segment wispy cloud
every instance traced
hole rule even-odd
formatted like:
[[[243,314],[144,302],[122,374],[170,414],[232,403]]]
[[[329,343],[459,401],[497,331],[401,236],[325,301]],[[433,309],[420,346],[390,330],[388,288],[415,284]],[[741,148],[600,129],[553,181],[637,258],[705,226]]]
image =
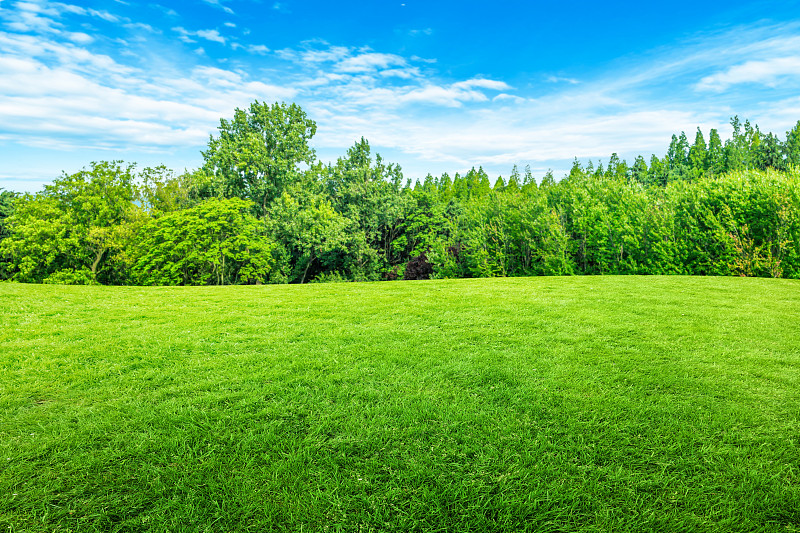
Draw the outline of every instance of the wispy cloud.
[[[179,78],[121,65],[107,56],[93,54],[75,45],[0,33],[0,48],[13,53],[0,55],[0,70],[5,74],[0,79],[0,123],[5,125],[0,132],[3,138],[23,138],[28,145],[74,149],[89,145],[109,149],[133,146],[154,150],[202,144],[220,117],[228,115],[234,107],[241,107],[256,99],[270,101],[291,99],[297,94],[297,90],[252,80],[246,73],[198,66]]]
[[[229,14],[234,14],[234,11],[229,7],[224,5],[221,0],[201,0],[207,4],[218,8]]]
[[[182,27],[175,27],[171,29],[177,33],[182,41],[188,43],[193,43],[198,42],[191,37],[197,37],[202,39],[219,43],[224,45],[227,41],[218,31],[213,29],[190,31]]]
[[[246,47],[245,48],[252,53],[263,55],[264,55],[270,52],[270,50],[267,46],[263,45],[250,45]]]
[[[220,43],[225,45],[225,38],[220,35],[219,31],[215,30],[197,30],[194,34],[203,39]]]
[[[127,23],[123,24],[123,28],[124,27],[131,30],[142,30],[147,32],[156,34],[161,32],[161,30],[154,27],[149,24],[138,22],[134,23]]]
[[[160,4],[149,4],[149,8],[150,7],[159,11],[166,16],[171,17],[178,17],[179,15],[174,9],[164,6]],[[115,0],[119,2],[121,0]]]
[[[342,58],[336,63],[335,68],[338,71],[348,73],[357,73],[370,72],[394,66],[407,66],[407,61],[403,57],[393,54],[367,52]]]
[[[501,173],[516,163],[565,171],[572,158],[607,158],[613,151],[629,158],[638,153],[662,153],[672,132],[724,126],[734,112],[757,121],[765,130],[786,131],[800,116],[800,39],[796,25],[750,26],[706,35],[611,63],[602,73],[568,72],[512,80],[482,75],[453,76],[435,59],[359,46],[338,46],[317,40],[278,50],[219,30],[235,26],[220,22],[219,29],[190,30],[177,25],[171,30],[187,45],[152,62],[104,49],[101,35],[94,42],[79,24],[69,25],[69,17],[93,17],[96,24],[112,23],[128,29],[155,32],[160,29],[113,14],[99,15],[79,6],[28,1],[13,3],[14,10],[0,9],[0,118],[0,141],[74,151],[88,147],[115,152],[132,149],[167,152],[180,149],[201,150],[221,118],[254,101],[297,101],[319,125],[314,143],[322,157],[334,158],[363,134],[379,151],[388,151],[415,177],[434,172],[461,170],[477,164]],[[199,44],[209,42],[227,45],[231,61],[214,60],[212,56],[220,47],[209,44],[208,55]],[[218,0],[204,1],[223,10],[228,8]],[[757,91],[744,91],[747,85],[757,85]]]
[[[723,71],[702,78],[696,87],[700,90],[723,91],[736,84],[748,83],[764,85],[773,87],[782,81],[795,82],[800,78],[800,55],[789,57],[779,57],[762,60],[748,61],[739,65],[735,65]]]
[[[578,79],[573,78],[551,75],[546,77],[546,81],[549,83],[565,83],[573,85],[580,83]]]

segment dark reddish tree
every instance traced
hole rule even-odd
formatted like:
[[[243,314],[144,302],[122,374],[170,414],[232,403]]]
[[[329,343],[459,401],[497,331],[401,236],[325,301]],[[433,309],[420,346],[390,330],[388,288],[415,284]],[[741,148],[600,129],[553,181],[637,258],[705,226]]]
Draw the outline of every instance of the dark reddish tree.
[[[425,254],[420,254],[420,255],[410,260],[406,265],[404,277],[403,280],[420,280],[429,279],[433,273],[433,268]]]

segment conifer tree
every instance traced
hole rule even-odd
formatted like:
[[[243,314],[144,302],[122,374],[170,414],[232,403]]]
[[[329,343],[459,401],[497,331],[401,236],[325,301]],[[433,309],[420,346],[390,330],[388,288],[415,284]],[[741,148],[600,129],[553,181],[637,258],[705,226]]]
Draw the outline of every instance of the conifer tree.
[[[784,147],[784,152],[787,165],[798,167],[800,167],[800,119],[793,128],[787,132],[787,138]]]
[[[689,148],[688,161],[689,167],[693,178],[698,178],[703,176],[707,169],[708,149],[703,134],[700,128],[698,126],[694,144]]]
[[[725,171],[725,155],[723,145],[717,129],[710,129],[709,140],[706,158],[706,169],[709,174],[714,175],[719,175]]]

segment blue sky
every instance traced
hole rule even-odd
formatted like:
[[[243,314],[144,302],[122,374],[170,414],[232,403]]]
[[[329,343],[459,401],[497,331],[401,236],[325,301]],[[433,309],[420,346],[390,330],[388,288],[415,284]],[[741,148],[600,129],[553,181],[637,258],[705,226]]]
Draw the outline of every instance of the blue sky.
[[[613,151],[630,161],[638,154],[664,153],[671,134],[684,130],[692,139],[696,127],[729,133],[728,120],[734,113],[782,136],[800,119],[800,0],[647,2],[388,1],[202,0],[181,3],[153,0],[0,1],[0,188],[34,192],[64,171],[73,172],[95,160],[121,159],[144,166],[164,164],[179,171],[201,165],[201,152],[220,120],[255,100],[298,102],[319,126],[312,143],[322,161],[334,160],[363,135],[385,159],[400,164],[410,179],[482,165],[492,176],[509,174],[512,165],[529,165],[538,178],[550,167],[560,177],[575,158],[607,160]]]

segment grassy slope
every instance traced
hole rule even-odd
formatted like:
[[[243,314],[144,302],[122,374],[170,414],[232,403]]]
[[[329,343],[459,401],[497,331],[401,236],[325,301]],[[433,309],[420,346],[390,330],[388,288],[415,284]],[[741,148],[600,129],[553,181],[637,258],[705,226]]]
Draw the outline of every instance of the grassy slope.
[[[579,277],[211,288],[89,288],[0,284],[0,531],[184,530],[241,531],[515,530],[548,531],[800,531],[800,282],[788,280],[657,277]]]

